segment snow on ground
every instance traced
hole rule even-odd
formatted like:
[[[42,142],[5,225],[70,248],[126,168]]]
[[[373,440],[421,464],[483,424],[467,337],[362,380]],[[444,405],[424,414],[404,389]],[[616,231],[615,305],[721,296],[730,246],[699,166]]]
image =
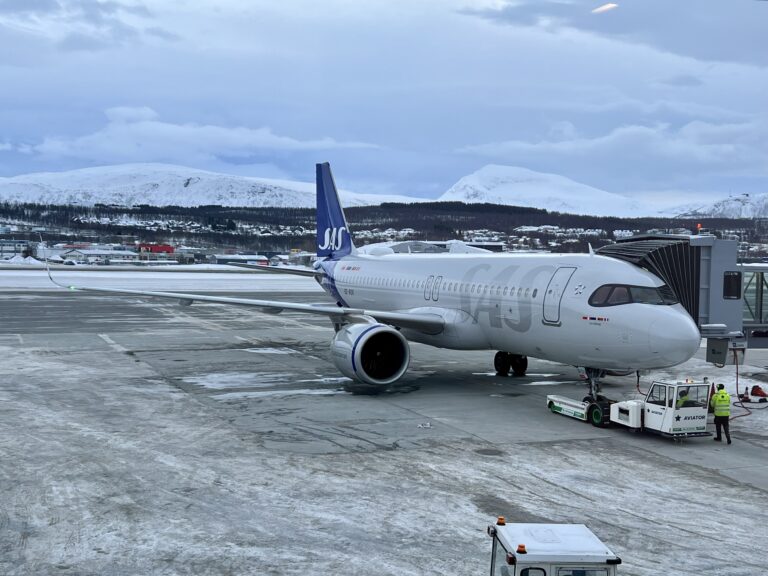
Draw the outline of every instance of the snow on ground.
[[[11,471],[0,469],[0,485],[5,484],[8,522],[24,516],[30,523],[22,546],[30,573],[44,573],[55,564],[64,574],[73,563],[81,573],[246,574],[258,565],[260,574],[372,574],[407,576],[486,573],[489,542],[483,531],[496,509],[508,510],[520,520],[586,523],[626,560],[619,573],[628,576],[715,574],[733,576],[765,575],[765,555],[759,550],[766,531],[765,492],[696,467],[664,458],[616,432],[595,440],[530,441],[498,446],[498,456],[483,455],[489,444],[471,438],[451,444],[438,442],[417,450],[364,450],[322,455],[273,452],[222,422],[212,408],[179,393],[148,385],[155,375],[126,356],[113,367],[124,375],[119,382],[104,381],[86,397],[82,382],[103,379],[103,369],[89,364],[86,355],[50,356],[38,350],[0,347],[0,405],[13,418],[35,413],[25,424],[24,450],[14,440],[14,467],[26,470],[37,486],[49,486],[43,493],[27,492],[25,486],[3,482]],[[430,427],[412,428],[411,434],[434,434],[447,425],[436,419]],[[109,453],[109,467],[84,455]],[[105,515],[80,521],[82,511],[101,510]],[[315,396],[315,402],[328,402],[336,393]],[[56,375],[55,384],[39,375]],[[12,525],[11,530],[24,534],[24,527]],[[158,559],[167,559],[167,566],[159,569]]]
[[[275,404],[269,430],[239,428],[221,415],[262,420],[267,402],[283,395],[309,396],[313,406],[321,405],[334,425],[301,419],[302,427],[314,434],[319,428],[343,438],[359,434],[356,409],[374,421],[388,421],[402,399],[353,397],[337,390],[341,378],[323,374],[302,379],[299,390],[270,390],[266,387],[291,377],[293,365],[284,372],[211,372],[180,379],[196,392],[213,391],[213,404],[173,387],[149,364],[119,351],[71,348],[57,354],[62,338],[40,338],[34,348],[29,337],[0,348],[0,482],[0,572],[8,574],[202,574],[371,574],[410,576],[486,573],[490,545],[483,528],[502,509],[519,521],[584,522],[624,558],[621,576],[681,575],[755,576],[766,573],[766,491],[736,477],[763,464],[768,432],[768,409],[732,422],[739,439],[729,448],[706,439],[677,445],[663,438],[635,436],[623,430],[599,430],[549,414],[542,403],[529,437],[492,444],[468,433],[447,443],[440,434],[458,427],[455,416],[428,417],[449,394],[420,394],[419,411],[395,423],[411,448],[361,440],[358,448],[323,454],[290,452],[272,446],[290,442],[291,412],[308,408],[300,402]],[[269,290],[320,290],[311,279],[270,275],[192,273],[60,271],[72,282],[84,280],[140,289],[211,290],[225,278],[231,291],[257,285]],[[673,380],[706,375],[736,392],[735,367],[717,369],[697,358],[675,369],[655,372],[652,378]],[[0,288],[50,287],[44,273],[0,270]],[[748,350],[738,387],[761,383],[765,353]],[[524,398],[500,395],[517,417],[497,423],[512,432],[526,424]],[[532,382],[545,387],[560,370],[556,364],[541,362]],[[247,398],[254,401],[243,413],[222,412],[227,402]],[[567,428],[557,439],[537,439],[536,430]],[[452,399],[463,411],[469,390]],[[266,352],[248,359],[291,357]],[[313,377],[327,388],[311,387]],[[227,387],[253,389],[226,393]]]

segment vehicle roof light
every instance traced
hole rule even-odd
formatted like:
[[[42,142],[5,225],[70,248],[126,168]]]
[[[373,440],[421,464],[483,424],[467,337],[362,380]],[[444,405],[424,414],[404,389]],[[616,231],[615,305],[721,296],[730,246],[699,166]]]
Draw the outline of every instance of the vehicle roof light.
[[[527,554],[527,552],[525,544],[518,544],[516,552],[519,554]]]
[[[499,516],[496,523],[498,525],[503,526],[506,524],[504,516]]]

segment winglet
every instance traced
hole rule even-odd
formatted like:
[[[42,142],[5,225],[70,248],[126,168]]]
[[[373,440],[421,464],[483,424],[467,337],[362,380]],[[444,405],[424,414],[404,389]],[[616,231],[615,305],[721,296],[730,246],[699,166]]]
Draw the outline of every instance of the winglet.
[[[51,272],[49,263],[46,258],[46,271],[48,276],[52,283],[59,287],[74,291],[76,291],[77,287],[70,285],[66,285],[62,284],[54,279]]]
[[[46,253],[45,264],[46,272],[48,276],[52,283],[59,287],[71,290],[77,290],[76,286],[68,286],[60,283],[55,280],[52,275],[50,268],[50,263]],[[40,240],[40,244],[44,244],[42,234],[39,234]]]
[[[317,257],[327,257],[334,260],[355,252],[347,222],[340,204],[338,194],[329,163],[316,164],[317,221]]]

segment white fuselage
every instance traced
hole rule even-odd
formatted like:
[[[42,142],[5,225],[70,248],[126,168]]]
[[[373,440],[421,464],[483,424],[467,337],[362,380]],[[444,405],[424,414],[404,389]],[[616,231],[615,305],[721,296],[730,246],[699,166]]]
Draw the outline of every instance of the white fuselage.
[[[610,284],[657,288],[664,283],[656,276],[629,263],[599,255],[511,254],[389,254],[384,256],[353,255],[322,263],[327,276],[322,281],[323,287],[344,306],[440,315],[445,321],[445,328],[440,334],[430,335],[420,331],[403,329],[402,333],[410,340],[451,349],[492,349],[579,366],[613,370],[634,370],[666,367],[678,364],[690,358],[699,347],[700,335],[697,326],[680,304],[666,305],[635,303],[592,307],[587,301],[598,287]]]

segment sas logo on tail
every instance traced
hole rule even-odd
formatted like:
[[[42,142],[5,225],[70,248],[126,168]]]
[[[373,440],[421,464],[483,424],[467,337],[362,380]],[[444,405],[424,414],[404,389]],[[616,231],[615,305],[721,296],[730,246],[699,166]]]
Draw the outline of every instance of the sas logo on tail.
[[[343,235],[346,231],[346,227],[337,228],[326,228],[324,235],[324,239],[323,243],[318,245],[318,248],[322,250],[338,250],[341,248],[343,241]]]

